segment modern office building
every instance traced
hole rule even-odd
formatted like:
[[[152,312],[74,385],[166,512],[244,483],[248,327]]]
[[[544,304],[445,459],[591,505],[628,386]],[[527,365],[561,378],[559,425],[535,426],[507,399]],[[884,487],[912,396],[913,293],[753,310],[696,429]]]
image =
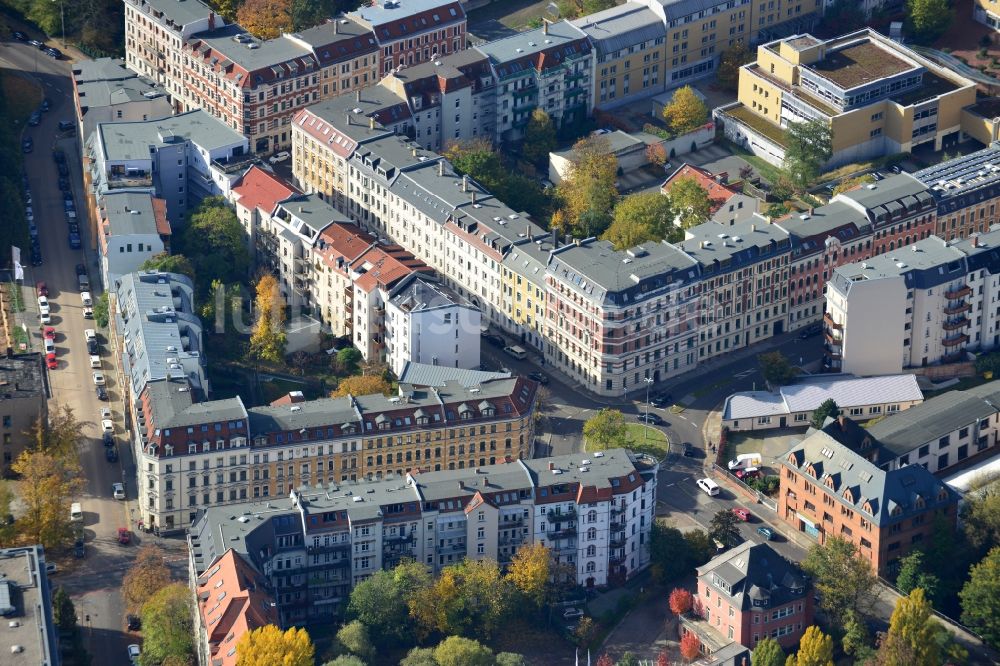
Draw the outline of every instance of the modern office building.
[[[355,585],[376,571],[390,568],[409,557],[435,573],[466,558],[491,558],[506,566],[520,547],[536,543],[548,546],[554,561],[570,566],[577,584],[589,587],[625,582],[648,565],[650,534],[654,512],[657,468],[635,458],[625,450],[617,449],[585,456],[577,454],[532,460],[513,459],[472,469],[400,474],[380,481],[316,484],[298,483],[274,499],[203,511],[188,536],[191,570],[200,577],[232,551],[268,579],[283,626],[331,617]]]
[[[962,109],[976,102],[975,83],[926,59],[907,48],[868,28],[826,41],[804,34],[759,45],[756,61],[741,67],[738,102],[717,109],[716,118],[723,124],[726,137],[776,165],[784,158],[785,130],[793,123],[818,119],[830,125],[832,133],[832,156],[827,165],[831,167],[901,152],[908,152],[919,145],[932,144],[935,150],[958,142],[962,134]]]
[[[47,422],[47,409],[50,390],[47,381],[47,376],[43,366],[43,359],[40,353],[15,353],[9,351],[0,360],[0,434],[1,470],[6,477],[12,474],[11,466],[20,454],[34,446],[34,440],[31,434],[33,428],[40,422]]]
[[[62,662],[59,647],[59,631],[54,622],[52,608],[52,589],[47,578],[45,554],[41,545],[0,549],[0,612],[6,623],[7,644],[4,651],[4,663],[13,666],[59,666]]]

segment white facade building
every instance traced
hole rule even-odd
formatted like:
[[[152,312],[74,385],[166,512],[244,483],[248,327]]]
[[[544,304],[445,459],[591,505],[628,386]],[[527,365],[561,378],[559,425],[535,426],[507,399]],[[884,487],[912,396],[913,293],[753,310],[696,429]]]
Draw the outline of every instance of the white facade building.
[[[99,243],[101,254],[101,269],[104,285],[113,285],[119,277],[138,270],[146,260],[166,251],[169,247],[170,225],[166,218],[166,207],[164,201],[144,192],[111,191],[100,199]]]

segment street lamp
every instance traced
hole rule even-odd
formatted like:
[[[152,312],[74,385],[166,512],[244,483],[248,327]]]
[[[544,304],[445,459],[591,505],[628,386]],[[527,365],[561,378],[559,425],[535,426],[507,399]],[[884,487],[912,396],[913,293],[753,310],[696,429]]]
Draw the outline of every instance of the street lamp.
[[[647,376],[643,379],[646,383],[645,417],[644,420],[644,440],[648,438],[648,429],[649,423],[648,418],[650,402],[649,401],[649,392],[650,386],[653,382],[653,378]]]
[[[66,49],[65,28],[64,8],[64,4],[63,0],[59,0],[60,8],[61,20],[62,42],[63,48]],[[57,0],[52,0],[53,3]]]

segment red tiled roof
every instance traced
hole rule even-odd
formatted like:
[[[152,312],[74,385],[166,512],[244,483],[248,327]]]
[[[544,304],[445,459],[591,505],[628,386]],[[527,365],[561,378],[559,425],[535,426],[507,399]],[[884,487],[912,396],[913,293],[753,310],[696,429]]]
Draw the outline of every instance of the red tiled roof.
[[[361,291],[370,292],[378,287],[389,288],[399,280],[414,272],[434,273],[433,269],[428,266],[398,245],[374,246],[352,262],[351,269],[355,271],[362,270],[365,264],[371,265],[354,283]]]
[[[258,166],[254,165],[244,174],[233,188],[233,192],[237,195],[239,205],[250,210],[258,208],[268,213],[273,211],[278,202],[300,193],[298,189],[277,176],[266,171]]]
[[[679,180],[687,178],[693,178],[708,191],[709,198],[712,203],[712,213],[716,212],[721,206],[738,192],[718,182],[709,171],[685,163],[666,180],[661,187],[661,192],[667,194],[673,185]]]
[[[166,215],[167,206],[165,199],[153,197],[151,200],[157,233],[161,236],[170,236],[172,233],[171,227]]]

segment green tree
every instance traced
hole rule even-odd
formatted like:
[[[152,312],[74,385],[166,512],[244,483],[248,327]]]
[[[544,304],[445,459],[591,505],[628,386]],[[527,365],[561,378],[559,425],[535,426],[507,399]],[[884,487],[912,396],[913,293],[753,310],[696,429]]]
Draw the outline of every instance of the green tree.
[[[370,638],[368,627],[359,621],[355,620],[342,626],[337,633],[337,639],[344,648],[350,653],[366,659],[371,659],[375,654],[375,647]]]
[[[983,560],[971,568],[968,579],[960,593],[963,622],[982,636],[989,643],[994,646],[1000,646],[1000,546],[993,548]]]
[[[353,347],[347,347],[338,351],[336,356],[338,363],[347,375],[352,375],[357,373],[359,364],[363,359],[361,352],[357,349]]]
[[[738,526],[738,519],[733,512],[727,509],[721,509],[715,513],[711,520],[709,533],[712,538],[728,546],[734,546],[739,542],[740,536]]]
[[[476,641],[458,636],[449,636],[434,649],[434,658],[440,666],[494,666],[494,656],[490,649]]]
[[[348,606],[348,616],[361,622],[370,629],[370,634],[378,637],[380,644],[399,645],[410,643],[414,638],[407,603],[408,599],[431,585],[431,578],[422,564],[414,561],[406,561],[389,570],[380,570],[354,587],[350,594]]]
[[[29,433],[34,445],[35,450],[48,453],[62,460],[67,460],[71,464],[78,456],[78,446],[82,440],[81,429],[83,424],[77,419],[72,408],[67,405],[55,405],[50,408],[47,419],[36,419]]]
[[[623,415],[618,409],[604,408],[584,423],[583,432],[587,450],[602,450],[628,446],[628,429]]]
[[[786,661],[786,666],[833,666],[833,644],[832,637],[824,634],[816,625],[807,628],[799,642],[799,648],[796,654],[790,656]]]
[[[144,639],[140,659],[141,666],[159,666],[170,660],[187,665],[194,660],[195,654],[193,639],[192,604],[188,587],[183,583],[174,583],[158,591],[143,604],[141,612]]]
[[[691,86],[685,85],[675,90],[669,104],[665,105],[662,111],[662,116],[675,134],[684,134],[700,127],[708,121],[708,107]]]
[[[517,653],[507,652],[501,652],[496,655],[496,661],[495,659],[496,666],[528,666],[523,655]]]
[[[109,297],[108,292],[104,292],[94,301],[93,312],[94,320],[98,327],[103,328],[107,327],[109,322]]]
[[[434,656],[434,648],[427,648],[415,647],[408,652],[405,658],[401,660],[399,666],[439,666]]]
[[[691,563],[689,569],[701,566],[709,561],[715,554],[716,549],[708,533],[699,529],[693,529],[684,533],[684,537],[689,558]]]
[[[921,588],[928,599],[933,600],[938,590],[939,580],[936,575],[926,570],[924,552],[918,549],[913,551],[901,559],[896,581],[896,585],[903,594],[909,594],[917,588]]]
[[[760,369],[767,383],[772,386],[776,387],[786,384],[798,374],[798,369],[794,367],[788,359],[780,351],[774,351],[761,354],[757,356]]]
[[[557,141],[555,128],[549,115],[543,108],[537,108],[531,112],[531,116],[525,128],[524,142],[522,150],[524,156],[529,162],[536,163],[547,160],[550,152],[555,149]]]
[[[939,646],[935,639],[938,632],[937,622],[933,619],[931,606],[922,589],[916,588],[905,597],[898,599],[890,620],[889,629],[878,650],[878,663],[915,666],[939,666],[942,662]]]
[[[217,280],[225,284],[245,282],[250,262],[243,228],[235,213],[223,197],[209,197],[202,200],[191,216],[188,225],[179,236],[180,249],[189,260],[198,279],[198,295],[200,299],[206,295],[213,281]]]
[[[837,0],[825,9],[819,30],[826,36],[833,37],[853,32],[865,26],[867,19],[863,6],[852,0]]]
[[[969,490],[966,494],[965,501],[962,511],[963,527],[968,541],[976,548],[988,547],[993,544],[1000,543],[1000,478],[996,475],[983,474],[973,480]]]
[[[811,420],[812,426],[816,428],[822,428],[827,417],[836,418],[840,415],[840,411],[839,407],[834,399],[828,398],[813,412]]]
[[[786,657],[780,645],[775,639],[765,636],[757,644],[754,648],[752,654],[751,661],[754,666],[784,666]]]
[[[803,568],[813,576],[815,589],[820,595],[820,604],[833,625],[838,626],[852,610],[861,618],[869,617],[877,595],[877,580],[869,562],[858,551],[857,546],[843,538],[834,535],[828,537],[824,545],[813,545],[802,563]]]
[[[602,135],[591,135],[580,140],[573,146],[573,158],[567,175],[557,188],[558,195],[564,205],[565,218],[574,226],[574,231],[578,236],[588,237],[601,234],[609,225],[618,196],[616,185],[618,165],[617,158],[613,155],[608,139]]]
[[[712,203],[707,190],[693,176],[680,178],[670,185],[668,193],[673,209],[678,216],[681,227],[685,229],[698,225],[708,220],[712,213]]]
[[[174,254],[160,253],[148,259],[140,266],[140,270],[146,271],[153,270],[175,273],[184,275],[194,280],[196,276],[194,267],[189,259],[183,255],[179,254]]]
[[[14,499],[14,493],[11,487],[12,482],[0,480],[0,548],[6,548],[14,545],[16,540],[18,527],[11,513],[11,504]]]
[[[819,175],[823,167],[832,156],[832,134],[830,125],[821,119],[791,123],[786,132],[785,173],[796,186],[804,189],[813,183]]]
[[[754,60],[754,51],[747,46],[744,41],[739,40],[732,46],[723,51],[720,55],[720,62],[716,74],[717,83],[724,89],[733,92],[737,91],[740,67]]]
[[[69,595],[62,586],[54,591],[52,598],[52,607],[53,619],[55,623],[61,631],[72,631],[76,629],[77,623],[75,612],[75,607]]]
[[[408,599],[409,612],[416,622],[418,631],[424,636],[436,632],[447,635],[476,635],[487,638],[500,626],[510,608],[513,590],[508,580],[503,577],[496,562],[491,560],[464,560],[459,563],[445,568],[431,586],[419,590]]]
[[[907,0],[907,9],[906,16],[908,29],[913,38],[922,43],[931,43],[947,30],[953,18],[953,11],[946,0]]]
[[[340,655],[334,659],[325,663],[324,666],[366,666],[366,662],[359,657],[354,655]]]
[[[504,166],[500,151],[495,151],[489,140],[483,138],[450,143],[443,154],[459,174],[467,175],[496,197],[515,210],[523,210],[540,219],[546,216],[550,203],[549,196],[543,191],[539,182]]]
[[[865,620],[853,611],[848,611],[846,617],[843,621],[843,630],[842,645],[844,652],[854,658],[855,663],[865,663],[875,654],[872,645],[872,639]]]
[[[678,242],[683,239],[683,231],[672,223],[675,216],[670,199],[657,192],[647,192],[621,198],[614,208],[613,221],[602,236],[603,239],[611,241],[617,250],[628,249],[647,241],[659,241],[665,238],[672,242]]]

